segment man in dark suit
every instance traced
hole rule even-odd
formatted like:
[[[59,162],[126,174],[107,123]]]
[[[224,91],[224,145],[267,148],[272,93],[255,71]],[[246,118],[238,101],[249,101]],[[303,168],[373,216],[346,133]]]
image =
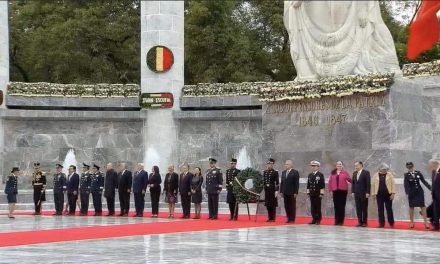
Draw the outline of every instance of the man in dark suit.
[[[181,203],[183,214],[182,218],[187,219],[191,218],[190,217],[191,205],[191,183],[193,175],[189,170],[189,165],[185,164],[182,167],[182,173],[180,174],[179,185],[179,190],[181,198]]]
[[[357,227],[367,227],[368,211],[368,199],[370,195],[371,179],[370,172],[364,169],[362,160],[355,163],[355,171],[352,178],[352,195],[354,196],[356,208],[356,211],[358,219],[358,223]]]
[[[218,219],[218,211],[219,195],[222,190],[223,182],[223,178],[222,173],[220,169],[216,167],[217,160],[211,157],[209,160],[210,165],[210,169],[207,170],[206,175],[206,191],[208,195],[208,201],[209,219],[214,220]]]
[[[130,203],[130,196],[132,185],[132,172],[127,170],[127,167],[126,163],[121,163],[119,166],[120,175],[119,176],[119,182],[118,189],[120,204],[120,212],[119,216],[128,216],[129,209]]]
[[[438,231],[440,230],[440,226],[439,222],[440,218],[440,161],[433,159],[431,159],[428,164],[432,172],[432,201],[433,199],[432,206],[432,212],[433,212],[431,221],[432,223],[432,230],[434,231]]]
[[[67,192],[69,207],[69,211],[66,215],[75,215],[77,199],[78,199],[79,178],[79,176],[76,172],[76,166],[70,164],[69,169],[69,174],[67,180]]]
[[[146,190],[148,183],[148,175],[146,171],[144,170],[144,166],[142,163],[138,163],[137,167],[137,171],[135,173],[133,177],[133,191],[135,203],[135,207],[136,213],[134,217],[143,217],[144,210],[145,204],[145,196]]]
[[[113,216],[115,213],[115,189],[118,189],[118,176],[117,172],[113,169],[113,164],[109,162],[106,166],[105,184],[104,187],[104,197],[106,197],[108,210],[108,215],[106,216]]]
[[[285,170],[282,173],[281,177],[280,192],[283,194],[285,210],[286,211],[287,223],[291,223],[295,222],[296,214],[296,198],[298,194],[299,188],[299,172],[293,168],[293,160],[286,160],[284,166]]]

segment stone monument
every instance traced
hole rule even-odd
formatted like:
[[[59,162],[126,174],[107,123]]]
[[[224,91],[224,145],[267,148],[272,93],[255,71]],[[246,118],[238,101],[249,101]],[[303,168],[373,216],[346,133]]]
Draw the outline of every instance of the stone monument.
[[[141,1],[141,78],[141,89],[142,93],[159,93],[168,92],[172,93],[175,99],[173,109],[157,109],[145,110],[146,116],[143,127],[145,156],[144,160],[146,168],[150,169],[154,165],[160,165],[161,168],[165,168],[168,164],[173,162],[172,154],[175,150],[177,138],[177,129],[173,117],[173,110],[179,109],[179,102],[180,94],[184,84],[184,1]],[[167,48],[171,51],[175,61],[169,71],[159,73],[147,68],[147,52],[155,46],[162,46]],[[159,164],[152,164],[155,162],[159,162]]]
[[[374,72],[400,72],[393,40],[389,31],[382,19],[378,1],[284,1],[284,22],[290,38],[291,55],[297,72],[297,80],[314,80],[325,77],[340,75],[366,74]]]

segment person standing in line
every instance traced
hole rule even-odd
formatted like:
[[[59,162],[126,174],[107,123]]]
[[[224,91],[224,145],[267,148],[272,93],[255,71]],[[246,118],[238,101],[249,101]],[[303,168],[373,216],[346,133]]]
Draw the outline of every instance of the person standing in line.
[[[414,208],[418,206],[421,210],[421,214],[424,220],[425,228],[429,230],[429,225],[427,217],[427,213],[426,208],[424,196],[424,191],[421,184],[422,183],[431,191],[431,186],[425,179],[423,175],[419,170],[415,170],[413,162],[407,162],[406,165],[408,172],[404,174],[404,184],[405,192],[407,196],[409,204],[410,228],[414,228]]]
[[[175,166],[172,165],[168,166],[168,172],[166,175],[165,179],[164,184],[165,202],[168,203],[169,213],[168,218],[174,218],[175,203],[176,204],[178,200],[178,199],[177,195],[179,187],[179,178],[178,174],[174,172],[174,167]]]
[[[67,181],[66,176],[62,171],[63,167],[61,164],[56,164],[56,172],[54,175],[54,183],[53,190],[55,209],[55,213],[52,215],[58,215],[56,216],[62,215],[63,208],[64,204],[64,196],[67,187],[66,184]]]
[[[344,169],[342,161],[338,161],[336,164],[336,167],[331,173],[328,184],[329,192],[332,193],[333,199],[335,219],[334,225],[344,225],[346,203],[348,191],[348,183],[353,182],[348,172]]]
[[[34,215],[41,215],[42,202],[46,201],[45,192],[47,182],[46,179],[46,173],[41,170],[40,163],[36,161],[33,165],[34,167],[34,171],[32,177],[32,184],[34,193],[33,194],[33,199],[35,206],[35,210]]]
[[[226,170],[225,175],[226,173],[226,181],[227,197],[226,202],[228,203],[229,207],[230,215],[230,219],[228,220],[237,220],[238,216],[238,206],[236,206],[237,201],[233,192],[233,181],[234,183],[236,177],[240,172],[241,171],[236,168],[237,163],[237,159],[233,158],[232,157],[230,164],[230,168]]]
[[[308,224],[313,224],[320,225],[322,218],[321,205],[324,194],[325,188],[325,179],[323,174],[319,170],[321,164],[317,161],[311,161],[310,164],[312,172],[308,176],[307,189],[307,193],[309,196],[311,204],[311,209],[312,221]]]
[[[191,182],[191,192],[192,196],[191,197],[194,204],[195,210],[195,215],[194,219],[200,219],[201,210],[202,196],[202,191],[203,177],[201,174],[201,168],[197,167],[194,169],[194,173]]]
[[[119,181],[117,172],[113,169],[113,164],[109,162],[106,166],[105,184],[104,187],[104,197],[106,198],[107,204],[108,212],[107,216],[114,216],[115,212],[115,199],[116,189],[118,189],[118,181]]]
[[[20,173],[20,171],[18,167],[13,167],[11,171],[11,175],[8,176],[6,181],[5,188],[5,194],[7,195],[8,209],[8,216],[11,220],[15,218],[14,216],[15,206],[17,202],[18,186],[18,177]]]
[[[220,169],[216,167],[217,160],[213,158],[209,158],[210,167],[206,173],[206,191],[208,195],[208,201],[209,219],[214,220],[218,219],[218,215],[219,195],[222,190],[223,180],[222,173]]]
[[[149,177],[148,182],[149,189],[150,193],[152,212],[152,217],[158,217],[159,209],[159,205],[161,190],[161,185],[162,181],[160,173],[159,168],[158,166],[153,166],[152,171],[152,172]]]
[[[90,171],[89,173],[90,166],[87,164],[83,163],[82,173],[80,179],[80,202],[81,206],[80,211],[80,216],[86,216],[88,215],[89,201],[90,196],[91,180]]]
[[[78,196],[79,182],[79,176],[76,172],[76,166],[70,164],[69,169],[69,174],[67,178],[67,193],[69,208],[69,212],[65,215],[75,215],[76,208]]]
[[[395,196],[396,192],[395,182],[393,173],[390,172],[388,165],[384,164],[380,165],[379,172],[374,174],[372,179],[371,196],[376,197],[378,212],[379,223],[378,228],[382,228],[385,227],[385,223],[384,206],[385,206],[387,213],[388,222],[390,227],[394,227],[394,219],[392,206],[392,202]]]
[[[93,164],[92,168],[91,181],[91,188],[90,186],[92,196],[93,204],[95,212],[94,216],[102,216],[102,195],[104,187],[104,177],[100,171],[100,167],[98,165],[94,164]]]
[[[118,191],[119,195],[120,205],[120,212],[119,216],[128,216],[130,205],[130,197],[132,185],[132,172],[127,170],[127,164],[122,162],[119,166],[119,171],[120,171]]]
[[[354,196],[356,208],[356,211],[358,219],[358,223],[357,227],[367,227],[368,223],[368,199],[370,195],[371,181],[370,172],[364,169],[362,160],[355,162],[355,171],[352,178],[352,195]]]
[[[133,180],[133,191],[135,206],[136,213],[133,217],[143,217],[145,205],[145,195],[148,183],[148,175],[146,171],[144,169],[144,164],[142,163],[138,163],[136,172],[134,173]]]
[[[428,164],[429,164],[429,167],[432,172],[432,192],[433,208],[432,227],[433,225],[432,231],[438,231],[440,230],[440,226],[439,222],[440,218],[440,161],[439,161],[435,159],[431,159]]]
[[[179,183],[179,190],[181,198],[181,203],[183,214],[181,218],[185,219],[189,219],[190,217],[191,205],[191,183],[193,175],[189,170],[189,165],[185,164],[182,167],[182,172],[180,176]]]
[[[279,179],[279,175],[278,171],[274,170],[274,166],[275,160],[270,157],[266,163],[266,169],[263,173],[263,179],[265,198],[265,205],[267,209],[268,217],[267,222],[275,222],[276,218],[276,209],[278,206],[278,201]]]
[[[299,172],[293,168],[293,160],[286,160],[284,165],[284,169],[285,169],[282,173],[281,177],[281,181],[280,192],[282,193],[284,201],[284,205],[287,219],[286,223],[294,223],[296,218],[296,200],[299,190]]]

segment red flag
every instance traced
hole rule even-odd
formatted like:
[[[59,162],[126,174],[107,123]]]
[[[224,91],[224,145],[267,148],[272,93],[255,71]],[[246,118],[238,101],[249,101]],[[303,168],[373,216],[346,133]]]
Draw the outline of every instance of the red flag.
[[[437,16],[436,15],[440,8],[440,1],[426,0],[422,0],[420,8],[417,14],[416,19],[412,22],[410,26],[407,47],[407,56],[409,60],[415,60],[418,56],[421,53],[432,48],[436,43],[439,39],[440,33],[440,28]]]

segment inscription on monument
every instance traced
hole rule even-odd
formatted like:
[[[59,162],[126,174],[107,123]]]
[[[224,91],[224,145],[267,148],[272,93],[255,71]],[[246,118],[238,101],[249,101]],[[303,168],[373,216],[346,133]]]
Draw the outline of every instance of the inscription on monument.
[[[350,111],[366,108],[371,108],[385,106],[386,102],[386,93],[381,93],[381,94],[366,96],[358,95],[336,98],[338,97],[326,97],[318,99],[314,99],[299,101],[274,102],[267,105],[266,114],[289,114],[293,113],[299,127],[311,127],[324,125],[331,126],[339,125],[347,122]]]

